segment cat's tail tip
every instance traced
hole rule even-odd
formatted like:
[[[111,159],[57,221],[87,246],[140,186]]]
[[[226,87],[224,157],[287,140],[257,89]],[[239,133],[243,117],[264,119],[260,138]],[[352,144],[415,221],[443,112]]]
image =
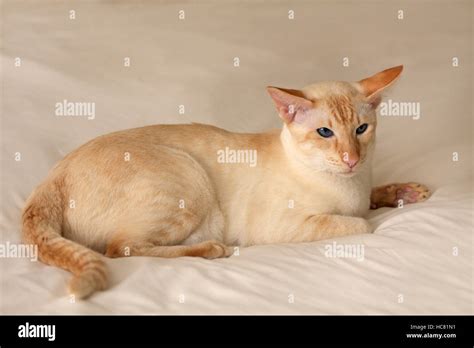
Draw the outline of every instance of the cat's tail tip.
[[[105,261],[97,259],[89,267],[80,273],[75,275],[70,281],[68,285],[68,293],[74,297],[74,299],[86,299],[94,293],[98,291],[105,290],[107,287],[107,271]]]

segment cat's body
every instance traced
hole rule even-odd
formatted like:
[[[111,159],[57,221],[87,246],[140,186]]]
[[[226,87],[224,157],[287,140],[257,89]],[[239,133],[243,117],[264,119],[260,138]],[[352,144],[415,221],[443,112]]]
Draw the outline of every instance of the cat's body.
[[[371,185],[369,165],[366,173],[349,178],[343,178],[327,173],[314,173],[295,170],[293,164],[284,154],[279,131],[257,134],[245,134],[231,133],[212,126],[195,124],[191,125],[160,125],[122,131],[97,138],[67,156],[56,170],[64,176],[74,208],[66,208],[66,218],[69,223],[63,236],[105,253],[108,240],[121,229],[137,229],[136,221],[149,207],[151,215],[159,216],[158,210],[175,208],[178,214],[189,209],[186,205],[197,203],[202,208],[208,206],[207,200],[215,200],[215,213],[211,209],[208,223],[212,226],[221,225],[222,214],[225,222],[220,233],[206,233],[205,228],[199,230],[203,235],[200,239],[195,232],[190,237],[197,241],[213,239],[222,241],[227,245],[247,245],[281,242],[290,242],[298,227],[297,220],[301,223],[309,216],[322,213],[330,213],[351,216],[363,216],[369,210]],[[187,192],[203,189],[195,184],[203,182],[204,190],[215,193],[209,198],[205,196],[187,197],[188,193],[173,191],[174,198],[166,208],[159,200],[154,207],[147,201],[143,207],[137,207],[133,200],[141,198],[141,189],[158,198],[163,190],[171,185],[181,185]],[[257,165],[253,167],[246,163],[218,163],[218,152],[227,147],[231,149],[256,150],[258,157]],[[175,168],[181,163],[187,177],[178,177]],[[97,198],[103,199],[98,190],[107,193],[107,205]],[[162,173],[170,173],[174,177],[163,180]],[[118,169],[115,173],[107,173],[110,165]],[[125,203],[134,209],[122,210]],[[142,172],[154,173],[150,178]],[[139,171],[132,170],[138,162]],[[191,166],[193,159],[198,169]],[[151,221],[151,217],[145,216],[144,220]],[[103,165],[112,161],[117,163]],[[126,194],[127,200],[121,201]]]
[[[169,257],[186,256],[219,257],[231,255],[233,245],[247,246],[257,244],[312,241],[351,234],[372,232],[369,223],[363,218],[371,205],[393,205],[395,198],[388,198],[383,189],[371,190],[371,163],[375,137],[375,107],[380,100],[377,94],[397,77],[402,68],[393,68],[379,74],[366,83],[328,83],[310,86],[301,91],[269,89],[284,122],[283,129],[260,134],[239,134],[200,124],[151,126],[117,132],[96,138],[66,156],[51,172],[45,182],[36,189],[27,202],[23,217],[24,237],[27,242],[38,244],[42,261],[68,269],[75,274],[69,290],[81,298],[106,287],[106,269],[100,253],[112,257],[140,255]],[[224,150],[237,151],[256,151],[256,162],[227,163],[218,159]]]

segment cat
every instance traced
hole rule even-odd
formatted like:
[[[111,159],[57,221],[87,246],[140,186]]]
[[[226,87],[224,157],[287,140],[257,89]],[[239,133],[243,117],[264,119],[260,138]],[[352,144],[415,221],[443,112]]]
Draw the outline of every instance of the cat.
[[[282,129],[253,134],[234,133],[212,126],[200,124],[172,125],[157,125],[121,131],[101,136],[85,144],[69,154],[52,169],[45,181],[36,188],[27,201],[22,216],[24,242],[38,245],[40,261],[71,271],[74,275],[68,286],[69,292],[78,298],[84,298],[107,287],[107,273],[103,257],[144,256],[170,257],[197,256],[210,259],[231,256],[234,246],[248,246],[258,244],[308,242],[354,234],[369,233],[374,229],[364,217],[369,209],[397,205],[400,199],[407,203],[423,201],[431,194],[427,187],[416,183],[394,184],[371,189],[371,163],[374,150],[377,105],[381,102],[381,93],[401,75],[403,66],[396,66],[357,82],[328,82],[313,84],[300,90],[266,87],[283,122]],[[255,150],[255,166],[245,163],[246,156],[240,156],[239,161],[217,157],[223,150],[241,154]]]

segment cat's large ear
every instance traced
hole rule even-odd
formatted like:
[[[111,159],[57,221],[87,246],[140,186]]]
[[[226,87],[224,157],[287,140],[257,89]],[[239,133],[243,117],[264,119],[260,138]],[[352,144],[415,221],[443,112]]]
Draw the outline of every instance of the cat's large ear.
[[[364,94],[371,105],[375,107],[380,103],[381,99],[381,92],[394,83],[400,75],[403,69],[403,65],[402,65],[387,69],[372,76],[359,81],[358,82]]]
[[[285,123],[291,123],[294,119],[295,115],[299,112],[303,112],[309,110],[313,106],[313,102],[305,98],[302,92],[298,90],[286,89],[268,86],[267,90],[270,95],[275,103],[277,109],[280,116]]]

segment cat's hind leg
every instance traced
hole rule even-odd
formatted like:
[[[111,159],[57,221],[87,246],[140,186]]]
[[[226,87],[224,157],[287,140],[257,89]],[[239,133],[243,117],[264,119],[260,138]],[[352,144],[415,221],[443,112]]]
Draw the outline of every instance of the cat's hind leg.
[[[211,259],[227,257],[233,254],[233,248],[225,246],[225,245],[217,241],[212,240],[190,245],[183,245],[163,246],[157,245],[149,241],[119,240],[119,239],[111,242],[108,247],[105,255],[112,258],[131,256],[150,256],[168,258],[182,257],[185,256],[199,257]]]
[[[404,204],[422,202],[429,198],[431,194],[430,190],[424,185],[417,183],[396,183],[377,187],[372,189],[371,196],[371,209],[377,209],[383,207],[398,207],[401,202]]]
[[[168,258],[186,256],[196,256],[210,259],[232,255],[233,248],[223,245],[224,218],[220,210],[212,183],[205,170],[189,155],[179,150],[162,146],[156,148],[150,153],[142,153],[135,155],[135,160],[138,164],[130,163],[128,167],[136,165],[126,182],[117,187],[117,193],[111,201],[112,208],[108,211],[114,210],[114,232],[110,234],[105,246],[105,254],[110,257],[133,256],[152,256]]]
[[[213,203],[203,199],[199,204],[191,204],[185,209],[175,208],[173,204],[156,207],[155,211],[164,210],[165,214],[154,214],[151,225],[130,224],[128,228],[113,234],[112,238],[108,241],[105,252],[105,256],[112,257],[135,256],[152,256],[168,258],[187,256],[201,257],[211,259],[230,256],[233,252],[233,248],[225,245],[221,242],[224,223],[222,215],[219,208],[215,202],[213,207],[208,206]],[[152,211],[146,215],[152,216]]]
[[[133,230],[115,233],[108,243],[105,254],[109,257],[140,256],[151,256],[169,258],[188,256],[199,257],[210,259],[226,257],[233,255],[233,248],[225,245],[216,239],[222,240],[222,232],[224,225],[222,214],[216,202],[212,208],[208,209],[208,204],[201,202],[203,204],[191,206],[186,210],[174,209],[167,205],[168,216],[157,216],[153,224],[154,228],[147,230],[141,228],[137,229],[137,224]]]

